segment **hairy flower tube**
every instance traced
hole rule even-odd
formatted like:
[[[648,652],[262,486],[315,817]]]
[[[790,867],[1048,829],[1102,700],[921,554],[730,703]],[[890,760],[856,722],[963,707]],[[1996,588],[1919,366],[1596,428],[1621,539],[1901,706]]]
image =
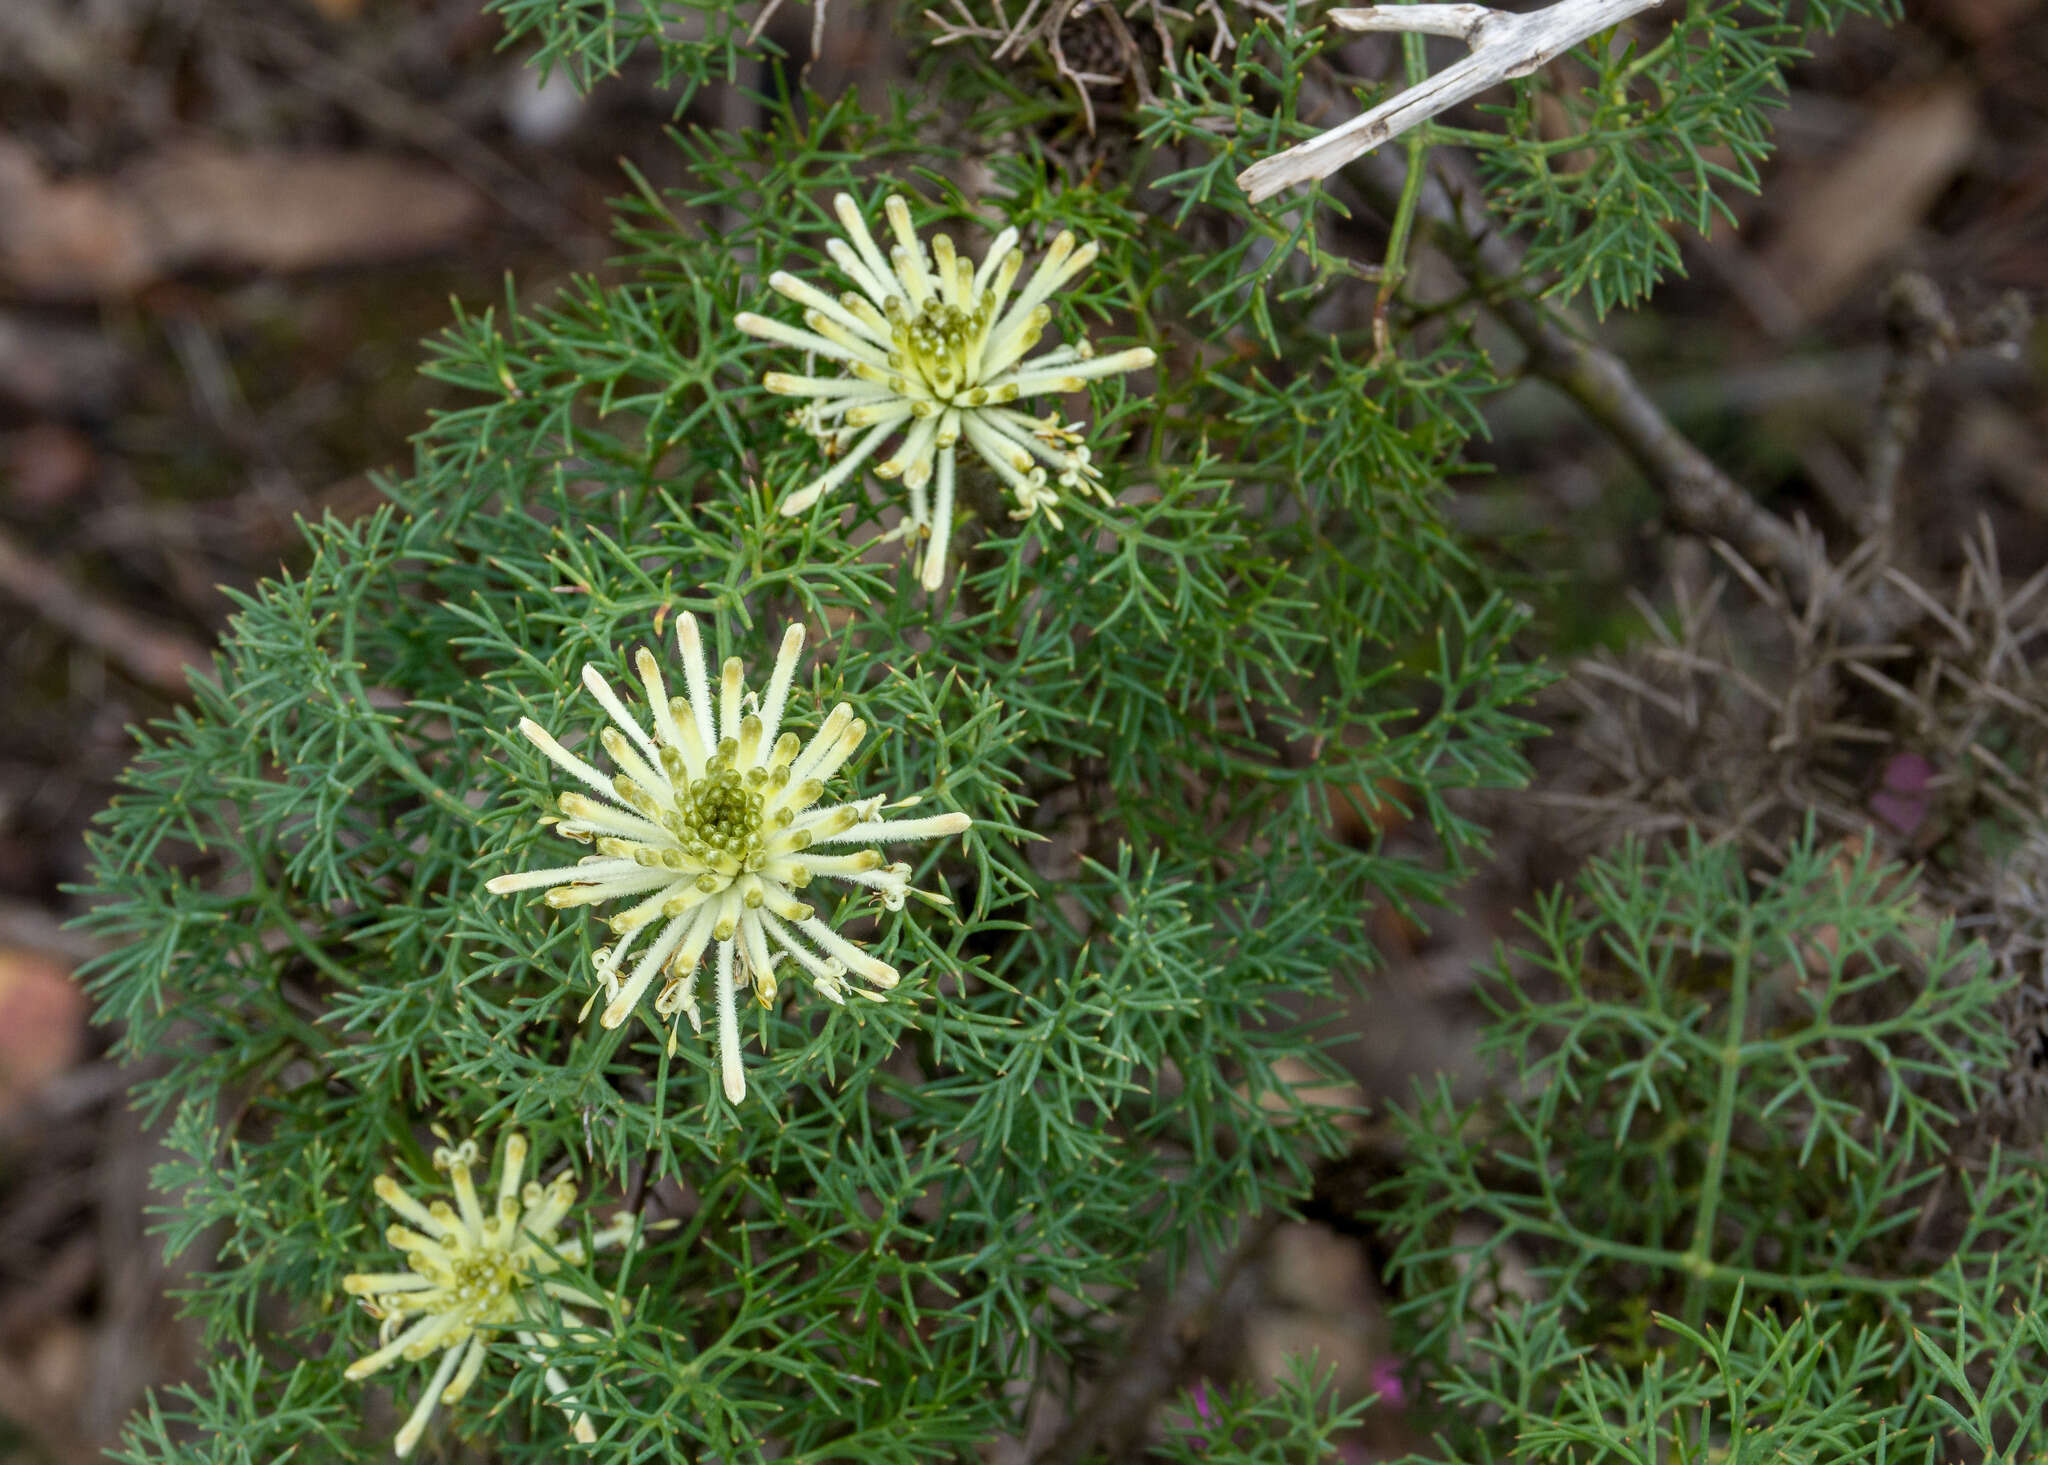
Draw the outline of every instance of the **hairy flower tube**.
[[[612,721],[599,740],[620,772],[608,778],[528,718],[518,728],[549,759],[590,791],[560,795],[556,831],[597,849],[576,865],[497,876],[486,887],[497,895],[548,886],[546,902],[560,908],[631,898],[632,904],[608,918],[616,939],[595,960],[607,1028],[622,1024],[658,976],[667,978],[654,1007],[671,1025],[680,1012],[701,1032],[694,983],[707,949],[715,946],[717,1037],[724,1092],[735,1105],[746,1095],[734,989],[749,988],[765,1008],[775,1000],[774,966],[784,952],[796,959],[823,997],[843,1005],[849,970],[881,990],[895,986],[899,973],[830,927],[798,893],[821,875],[875,889],[888,910],[903,908],[912,870],[871,848],[827,854],[820,847],[949,837],[971,826],[964,813],[886,820],[884,798],[821,805],[826,785],[860,746],[867,728],[844,702],[834,707],[807,745],[781,726],[805,634],[799,624],[787,628],[764,697],[747,694],[740,658],[726,660],[715,706],[696,618],[685,613],[677,625],[687,696],[670,697],[654,655],[642,647],[634,657],[652,715],[651,732],[628,710],[595,667],[584,667],[582,682]],[[636,943],[650,930],[653,939],[635,954]]]
[[[395,1439],[397,1456],[409,1455],[425,1429],[437,1404],[452,1404],[470,1389],[481,1372],[491,1335],[509,1330],[538,1360],[556,1340],[541,1329],[568,1305],[602,1308],[604,1301],[550,1277],[564,1264],[584,1261],[583,1242],[557,1239],[578,1192],[566,1176],[544,1187],[536,1181],[521,1182],[530,1150],[522,1134],[507,1137],[488,1210],[471,1177],[478,1155],[475,1141],[435,1149],[434,1165],[449,1176],[456,1204],[440,1198],[424,1205],[387,1174],[373,1184],[378,1198],[408,1224],[391,1224],[385,1238],[404,1254],[410,1270],[347,1275],[342,1286],[381,1322],[378,1348],[347,1368],[346,1378],[359,1381],[399,1359],[418,1361],[438,1351],[442,1355],[429,1383]],[[592,1238],[600,1249],[631,1235],[634,1223],[627,1217]],[[570,1408],[575,1438],[589,1444],[596,1434],[586,1414]],[[570,1386],[551,1365],[545,1375],[550,1395],[562,1399]]]
[[[1077,425],[1062,425],[1057,413],[1037,418],[1007,404],[1038,394],[1078,392],[1086,381],[1150,366],[1156,354],[1143,346],[1097,358],[1086,339],[1027,359],[1051,320],[1050,296],[1084,271],[1100,253],[1094,242],[1078,246],[1070,231],[1059,234],[1029,280],[1012,295],[1024,262],[1015,228],[1001,231],[977,269],[940,233],[927,249],[913,231],[905,199],[891,195],[884,208],[896,242],[885,258],[850,196],[839,194],[833,205],[850,241],[829,239],[827,253],[856,288],[835,297],[783,271],[769,276],[770,287],[803,307],[804,329],[749,312],[736,317],[740,330],[839,364],[845,375],[817,376],[769,372],[762,381],[770,392],[810,399],[799,418],[838,461],[780,504],[783,515],[799,515],[854,474],[893,432],[904,434],[892,454],[874,466],[878,478],[900,477],[910,493],[907,532],[930,540],[923,548],[922,583],[930,590],[942,584],[954,507],[957,443],[964,439],[1015,495],[1019,520],[1044,510],[1057,528],[1059,488],[1104,495]]]

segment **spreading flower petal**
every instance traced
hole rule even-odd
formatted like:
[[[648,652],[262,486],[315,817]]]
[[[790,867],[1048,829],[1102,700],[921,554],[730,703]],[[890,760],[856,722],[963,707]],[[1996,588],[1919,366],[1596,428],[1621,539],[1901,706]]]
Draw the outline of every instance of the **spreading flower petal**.
[[[454,1200],[423,1204],[390,1176],[380,1176],[373,1187],[379,1199],[410,1224],[390,1227],[386,1237],[404,1251],[410,1271],[356,1273],[343,1278],[343,1289],[381,1322],[380,1346],[351,1364],[344,1376],[359,1380],[401,1360],[419,1360],[439,1351],[439,1362],[394,1441],[396,1455],[407,1456],[423,1435],[438,1404],[451,1404],[468,1392],[482,1371],[490,1337],[509,1330],[528,1342],[533,1361],[546,1366],[536,1338],[522,1326],[559,1316],[562,1301],[601,1307],[606,1301],[549,1279],[566,1260],[581,1260],[583,1242],[557,1234],[575,1201],[576,1187],[565,1176],[546,1187],[524,1179],[530,1149],[523,1134],[506,1137],[488,1210],[472,1174],[479,1155],[474,1141],[435,1150],[435,1168],[447,1175]],[[595,1236],[598,1247],[622,1243],[638,1230],[632,1217]],[[594,1438],[586,1417],[572,1410],[572,1427],[578,1438]],[[548,1368],[551,1397],[567,1392],[559,1374]]]
[[[826,789],[866,739],[867,726],[845,702],[834,706],[808,742],[784,729],[805,637],[795,624],[784,632],[764,696],[753,702],[739,658],[727,660],[714,689],[698,621],[685,612],[676,630],[687,696],[661,701],[667,685],[650,652],[637,652],[634,665],[657,710],[645,726],[596,669],[586,668],[581,682],[612,723],[598,740],[620,772],[609,779],[527,719],[520,729],[550,760],[599,796],[563,794],[558,832],[595,842],[599,854],[577,865],[499,875],[485,885],[494,895],[544,889],[546,903],[557,908],[631,900],[607,918],[618,939],[596,957],[604,1027],[618,1027],[653,990],[655,1014],[672,1025],[686,1015],[697,1028],[696,983],[707,952],[716,947],[711,975],[721,1088],[734,1104],[747,1092],[737,1008],[740,990],[772,1005],[778,952],[790,951],[828,1000],[841,1001],[848,971],[883,989],[896,984],[898,973],[828,926],[799,892],[821,878],[876,891],[885,910],[900,910],[910,889],[910,866],[891,862],[872,845],[950,837],[971,827],[964,813],[881,821],[884,796],[827,800]],[[950,464],[941,462],[941,489],[950,494]]]
[[[884,208],[894,245],[885,255],[851,197],[840,193],[832,203],[848,241],[829,240],[826,251],[857,291],[837,298],[783,271],[770,275],[770,287],[804,309],[802,328],[748,311],[735,319],[741,331],[841,365],[846,374],[835,377],[770,371],[762,379],[767,390],[807,401],[796,417],[837,460],[815,478],[783,496],[781,513],[800,515],[868,463],[888,435],[904,434],[893,452],[872,467],[876,477],[903,481],[923,584],[934,591],[943,583],[955,504],[956,452],[962,440],[990,465],[1019,503],[1012,517],[1029,518],[1043,507],[1056,528],[1060,489],[1106,495],[1076,428],[1004,407],[1026,396],[1077,391],[1086,381],[1151,366],[1157,358],[1150,348],[1133,348],[1097,358],[1085,341],[1030,356],[1051,319],[1050,297],[1088,269],[1099,249],[1062,231],[1023,286],[1011,296],[1024,262],[1015,229],[1004,229],[977,267],[958,254],[950,238],[937,234],[928,246],[916,236],[905,200],[890,195]],[[850,429],[863,427],[867,434],[848,450]],[[1000,431],[990,419],[1003,413]]]

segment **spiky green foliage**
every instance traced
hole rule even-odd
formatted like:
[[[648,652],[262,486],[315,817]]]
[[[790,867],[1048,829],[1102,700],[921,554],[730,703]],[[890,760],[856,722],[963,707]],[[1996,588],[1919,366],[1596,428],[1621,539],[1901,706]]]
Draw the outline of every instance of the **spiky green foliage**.
[[[1408,1342],[1433,1390],[1444,1447],[1458,1460],[1634,1461],[1714,1453],[1732,1459],[1955,1459],[1960,1449],[2007,1450],[2040,1428],[2042,1250],[2048,1243],[2048,1180],[2037,1160],[1974,1139],[1970,1117],[2006,1067],[2008,1040],[1989,956],[1920,908],[1910,875],[1809,835],[1769,879],[1747,871],[1733,846],[1684,845],[1657,859],[1631,844],[1537,908],[1529,943],[1492,972],[1488,1042],[1513,1075],[1501,1099],[1459,1107],[1438,1089],[1404,1119],[1406,1164],[1382,1195]]]
[[[1531,287],[1567,297],[1585,296],[1599,313],[1640,302],[1666,274],[1683,271],[1679,225],[1705,235],[1720,220],[1733,223],[1728,192],[1754,192],[1771,146],[1771,116],[1783,103],[1788,69],[1805,55],[1808,27],[1836,28],[1852,16],[1890,19],[1897,0],[1848,0],[1799,8],[1780,0],[1690,0],[1676,16],[1654,8],[1508,85],[1509,102],[1483,97],[1473,118],[1457,111],[1416,127],[1394,144],[1420,163],[1441,147],[1470,160],[1501,228],[1522,242]],[[1268,295],[1297,296],[1314,280],[1382,259],[1348,260],[1327,236],[1343,227],[1343,176],[1249,207],[1230,180],[1244,167],[1338,122],[1419,81],[1455,53],[1455,43],[1410,38],[1391,76],[1346,74],[1330,46],[1351,33],[1321,25],[1312,9],[1291,5],[1277,18],[1258,18],[1214,58],[1185,33],[1180,73],[1145,112],[1145,136],[1182,146],[1189,164],[1160,183],[1188,208],[1198,203],[1241,221],[1204,264],[1208,305],[1225,324],[1248,315],[1263,334]],[[1395,241],[1383,263],[1398,278],[1405,266],[1403,225],[1396,219]]]
[[[1804,9],[1776,0],[1692,0],[1669,27],[1650,22],[1642,39],[1596,38],[1569,62],[1517,83],[1513,105],[1488,109],[1501,121],[1501,134],[1474,147],[1491,203],[1507,225],[1527,236],[1529,268],[1553,279],[1557,293],[1587,296],[1597,312],[1636,303],[1670,272],[1684,273],[1677,224],[1706,236],[1718,220],[1735,223],[1724,193],[1757,190],[1760,165],[1771,151],[1770,113],[1783,105],[1787,69],[1805,55],[1804,23],[1834,28],[1851,14],[1890,18],[1897,0],[1857,0]]]
[[[499,16],[505,28],[505,44],[532,43],[534,62],[545,71],[562,68],[581,89],[618,73],[635,52],[652,51],[662,87],[674,90],[679,107],[707,83],[739,79],[751,61],[749,41],[754,18],[724,0],[484,0],[483,8]]]
[[[1168,1413],[1157,1457],[1181,1465],[1211,1465],[1220,1460],[1236,1465],[1302,1465],[1334,1458],[1340,1433],[1358,1424],[1370,1406],[1365,1400],[1344,1407],[1326,1370],[1319,1374],[1313,1360],[1293,1359],[1270,1391],[1243,1386],[1225,1392],[1203,1389],[1184,1395]]]
[[[557,1326],[545,1360],[579,1388],[605,1460],[962,1461],[1104,1357],[1141,1278],[1198,1270],[1255,1215],[1299,1200],[1344,1134],[1301,1085],[1330,1077],[1311,1004],[1374,963],[1369,917],[1447,901],[1484,844],[1455,792],[1517,783],[1533,669],[1514,642],[1525,614],[1445,522],[1441,495],[1496,378],[1462,301],[1429,308],[1406,293],[1413,190],[1380,236],[1321,192],[1253,210],[1229,178],[1310,128],[1297,117],[1323,44],[1293,9],[1226,38],[1162,7],[1159,86],[1133,111],[1102,103],[1094,142],[1065,81],[952,46],[877,116],[851,98],[765,97],[757,128],[678,134],[686,184],[622,204],[620,282],[577,281],[549,301],[463,308],[426,367],[458,392],[376,514],[311,526],[302,564],[247,596],[192,707],[151,731],[95,839],[102,1014],[158,1065],[141,1098],[172,1121],[170,1244],[218,1235],[220,1256],[189,1296],[223,1362],[210,1385],[139,1418],[123,1448],[133,1462],[382,1458],[394,1420],[340,1378],[375,1328],[339,1305],[339,1280],[384,1250],[371,1179],[385,1171],[430,1184],[428,1124],[484,1138],[516,1125],[578,1181],[587,1233],[624,1206],[679,1225],[562,1276],[621,1305],[589,1331]],[[1952,1140],[1998,1053],[1982,960],[1941,932],[1929,943],[1892,876],[1815,846],[1762,887],[1717,850],[1659,863],[1631,851],[1537,913],[1534,973],[1503,969],[1493,1039],[1523,1082],[1472,1111],[1430,1097],[1405,1121],[1404,1177],[1386,1200],[1412,1354],[1465,1458],[1865,1449],[1967,1440],[2002,1450],[2038,1410],[2037,1271],[1989,1259],[2047,1243],[2036,1169]],[[822,909],[906,976],[881,1003],[830,1007],[793,982],[744,1021],[750,1098],[723,1100],[711,1047],[641,1011],[613,1030],[580,1019],[603,929],[585,913],[483,894],[490,876],[553,861],[556,773],[513,728],[525,716],[577,743],[598,731],[580,668],[632,686],[629,657],[691,610],[713,649],[763,667],[788,620],[812,633],[787,722],[801,733],[843,698],[876,730],[852,767],[859,786],[972,815],[969,835],[917,848],[916,886],[952,899],[881,919],[859,898]],[[1111,498],[1018,523],[969,471],[954,577],[927,596],[882,536],[899,521],[894,486],[857,484],[796,519],[775,506],[818,473],[821,448],[757,383],[779,356],[734,329],[777,268],[821,282],[838,190],[869,216],[902,191],[920,228],[976,242],[1011,224],[1038,251],[1062,228],[1102,243],[1096,268],[1055,300],[1062,339],[1153,348],[1156,373],[1096,381],[1073,403]],[[1588,54],[1626,69],[1574,142],[1658,174],[1635,213],[1575,182],[1508,197],[1546,264],[1604,304],[1634,297],[1659,269],[1663,216],[1708,210],[1716,173],[1679,165],[1715,138],[1741,138],[1791,42],[1778,14],[1696,5],[1660,51]],[[584,80],[647,40],[685,90],[734,71],[739,21],[728,6],[504,0],[507,22]],[[1317,1460],[1358,1413],[1303,1370],[1271,1396],[1239,1391],[1162,1411],[1167,1458]],[[508,1338],[477,1388],[438,1415],[424,1453],[552,1462],[573,1447],[540,1366]],[[1536,164],[1519,121],[1502,137],[1423,132],[1409,152],[1466,139],[1500,180]],[[1951,1232],[1916,1233],[1912,1207],[1940,1185],[1967,1196]]]
[[[1129,180],[1063,178],[1043,160],[1006,160],[972,201],[924,169],[926,120],[802,98],[757,133],[680,137],[694,185],[626,206],[627,283],[577,282],[551,302],[466,313],[432,348],[428,370],[466,395],[422,437],[416,468],[367,519],[313,525],[303,568],[242,598],[212,685],[149,737],[99,834],[99,930],[126,943],[97,973],[104,1013],[162,1066],[143,1100],[180,1109],[177,1241],[218,1222],[224,1263],[190,1298],[218,1346],[272,1367],[204,1414],[272,1408],[291,1369],[320,1401],[374,1330],[337,1304],[339,1279],[384,1251],[369,1182],[387,1166],[426,1185],[424,1125],[486,1137],[516,1125],[575,1173],[593,1221],[650,1194],[684,1223],[590,1281],[635,1303],[608,1331],[560,1341],[550,1361],[586,1388],[605,1459],[954,1460],[1013,1424],[1008,1386],[1103,1344],[1143,1264],[1196,1265],[1250,1214],[1300,1196],[1340,1132],[1295,1086],[1326,1067],[1296,1005],[1371,963],[1370,912],[1443,899],[1480,837],[1445,806],[1448,791],[1520,778],[1518,704],[1535,682],[1509,649],[1518,610],[1473,585],[1439,516],[1439,485],[1461,439],[1420,386],[1473,391],[1485,380],[1466,354],[1376,374],[1327,354],[1284,383],[1204,355],[1186,326],[1198,247],[1141,206]],[[906,973],[886,1002],[837,1008],[803,995],[745,1018],[750,1096],[737,1110],[720,1098],[710,1046],[639,1016],[615,1031],[578,1021],[601,928],[584,913],[482,894],[487,877],[559,859],[542,819],[561,781],[512,727],[525,715],[575,741],[600,725],[576,678],[586,661],[630,687],[629,655],[687,608],[705,625],[712,652],[765,666],[786,620],[813,632],[788,717],[800,732],[844,698],[878,731],[855,762],[860,789],[922,794],[977,821],[964,838],[925,848],[915,883],[954,900],[866,925],[862,900],[821,909]],[[876,213],[884,189],[912,194],[921,227],[1073,229],[1104,243],[1105,259],[1060,305],[1063,331],[1160,349],[1156,386],[1098,382],[1084,416],[1115,507],[1073,503],[1064,529],[994,518],[936,598],[875,537],[893,520],[892,489],[871,486],[798,520],[774,512],[777,495],[815,475],[818,447],[756,383],[773,358],[731,324],[765,302],[766,267],[815,276],[837,189]],[[439,1415],[424,1450],[469,1445],[501,1459],[560,1459],[568,1424],[509,1340],[474,1391]],[[1399,795],[1438,844],[1428,857],[1346,837],[1337,814]],[[269,1426],[276,1450],[318,1428],[320,1458],[378,1458],[389,1433],[298,1410]],[[1319,381],[1322,455],[1300,451],[1302,386]],[[1362,415],[1339,402],[1384,380],[1389,394]],[[152,1425],[129,1448],[184,1459]],[[209,1115],[232,1094],[232,1138]]]

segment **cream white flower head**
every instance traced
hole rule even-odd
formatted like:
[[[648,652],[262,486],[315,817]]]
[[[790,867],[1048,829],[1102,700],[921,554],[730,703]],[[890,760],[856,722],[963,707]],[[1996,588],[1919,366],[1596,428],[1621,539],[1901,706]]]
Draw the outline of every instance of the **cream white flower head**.
[[[386,1239],[404,1254],[409,1270],[349,1275],[342,1286],[381,1322],[379,1347],[347,1368],[347,1379],[361,1380],[399,1359],[417,1361],[439,1351],[439,1365],[394,1442],[401,1458],[416,1446],[437,1404],[453,1404],[479,1377],[491,1336],[508,1331],[539,1358],[556,1340],[542,1329],[559,1309],[538,1294],[566,1306],[603,1307],[605,1301],[551,1278],[566,1263],[583,1263],[583,1241],[557,1238],[576,1198],[576,1185],[564,1176],[545,1187],[534,1181],[522,1182],[529,1151],[523,1134],[507,1137],[488,1209],[471,1176],[479,1154],[474,1141],[435,1150],[434,1165],[450,1177],[455,1204],[441,1198],[424,1205],[387,1174],[373,1183],[377,1197],[407,1223],[390,1225]],[[593,1237],[600,1249],[631,1236],[635,1224],[629,1217]],[[576,1439],[592,1443],[596,1434],[586,1414],[567,1405]],[[570,1392],[566,1379],[550,1365],[545,1375],[550,1394],[560,1401]]]
[[[1000,233],[977,269],[940,233],[928,250],[913,231],[905,199],[891,195],[884,206],[896,243],[884,257],[850,196],[839,194],[833,205],[850,241],[828,240],[827,252],[856,289],[834,297],[783,271],[769,276],[770,287],[803,307],[805,330],[750,312],[736,318],[741,331],[803,350],[841,366],[847,375],[817,376],[769,372],[762,383],[772,392],[810,399],[799,418],[838,462],[780,504],[784,515],[800,514],[846,480],[899,429],[903,440],[873,471],[882,478],[901,477],[910,494],[909,533],[930,538],[923,547],[922,584],[934,590],[943,582],[955,497],[955,447],[963,438],[1014,493],[1020,520],[1044,510],[1057,528],[1060,490],[1103,492],[1076,424],[1062,425],[1057,414],[1035,417],[1007,405],[1038,394],[1077,392],[1086,381],[1150,366],[1156,354],[1142,346],[1097,358],[1085,339],[1026,360],[1052,318],[1049,297],[1091,265],[1099,248],[1062,231],[1028,281],[1012,295],[1024,262],[1015,228]]]
[[[598,953],[596,965],[607,1028],[621,1024],[658,977],[666,976],[654,1009],[671,1024],[680,1012],[702,1031],[694,990],[703,955],[715,945],[717,1036],[724,1092],[736,1104],[746,1096],[734,987],[750,987],[764,1007],[776,998],[775,964],[785,952],[803,968],[821,995],[843,1005],[848,971],[883,989],[896,985],[898,972],[828,926],[798,894],[819,875],[873,888],[889,910],[903,908],[912,870],[871,848],[826,855],[818,847],[931,839],[964,832],[971,821],[959,812],[914,819],[882,819],[882,796],[821,805],[826,785],[858,748],[867,730],[845,702],[835,706],[807,745],[781,726],[805,634],[799,624],[787,628],[765,695],[756,700],[745,690],[741,659],[727,659],[715,702],[696,618],[686,612],[678,622],[678,639],[688,696],[670,698],[655,656],[643,647],[634,658],[653,718],[651,731],[632,715],[595,667],[584,667],[582,682],[613,722],[599,738],[619,772],[608,778],[528,718],[518,728],[547,757],[598,797],[570,791],[559,798],[556,831],[597,849],[576,865],[500,876],[486,884],[497,895],[548,886],[547,903],[560,908],[631,898],[633,903],[608,918],[618,941]],[[650,930],[654,938],[635,953],[636,942]]]

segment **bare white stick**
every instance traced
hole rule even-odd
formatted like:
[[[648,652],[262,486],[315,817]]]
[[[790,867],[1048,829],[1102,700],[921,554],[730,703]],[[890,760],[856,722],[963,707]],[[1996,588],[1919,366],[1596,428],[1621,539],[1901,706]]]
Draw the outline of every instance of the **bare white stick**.
[[[1335,9],[1326,13],[1332,22],[1352,30],[1446,35],[1461,39],[1472,49],[1468,56],[1344,124],[1244,170],[1236,180],[1252,201],[1260,201],[1293,186],[1324,177],[1415,125],[1506,80],[1526,76],[1597,33],[1657,4],[1662,0],[1562,0],[1526,15],[1498,11],[1474,4],[1424,4]]]
[[[1477,4],[1416,4],[1410,5],[1331,9],[1324,18],[1341,27],[1362,32],[1408,32],[1448,36],[1469,42],[1480,24],[1496,13],[1487,7]]]

